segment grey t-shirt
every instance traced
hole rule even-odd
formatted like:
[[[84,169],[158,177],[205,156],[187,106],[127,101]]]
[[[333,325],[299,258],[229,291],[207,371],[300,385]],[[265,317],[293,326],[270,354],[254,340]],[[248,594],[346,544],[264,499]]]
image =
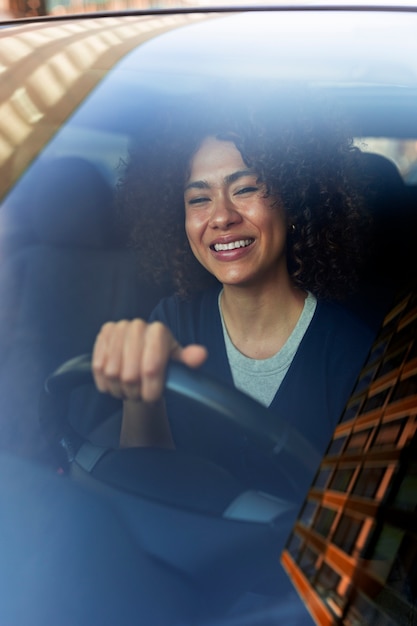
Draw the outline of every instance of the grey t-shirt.
[[[266,406],[270,405],[289,368],[301,341],[313,317],[317,302],[315,297],[309,292],[306,298],[303,309],[296,326],[284,345],[276,354],[269,358],[260,360],[250,358],[244,355],[233,345],[224,322],[221,307],[221,291],[219,295],[219,310],[222,323],[227,355],[235,386],[261,403]]]

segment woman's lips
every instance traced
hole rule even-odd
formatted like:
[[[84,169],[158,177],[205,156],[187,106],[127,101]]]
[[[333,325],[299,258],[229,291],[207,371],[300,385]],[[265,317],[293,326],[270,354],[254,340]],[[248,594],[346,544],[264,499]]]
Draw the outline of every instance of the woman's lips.
[[[248,247],[250,245],[253,243],[254,239],[250,238],[245,239],[240,239],[225,243],[218,242],[211,245],[210,248],[216,252],[221,252],[234,250]]]
[[[217,242],[209,246],[214,258],[220,261],[231,261],[238,260],[248,254],[255,240],[252,238],[244,238],[226,242]]]

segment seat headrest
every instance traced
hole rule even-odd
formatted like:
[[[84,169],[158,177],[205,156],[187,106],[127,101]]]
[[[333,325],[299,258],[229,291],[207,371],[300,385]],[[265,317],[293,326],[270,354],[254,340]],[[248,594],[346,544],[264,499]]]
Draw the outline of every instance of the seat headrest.
[[[375,153],[364,153],[361,154],[361,163],[363,179],[365,184],[365,190],[377,204],[377,210],[381,211],[381,208],[387,205],[390,210],[392,199],[402,200],[405,193],[405,184],[397,167],[393,161],[382,155]]]
[[[61,157],[44,164],[41,169],[42,175],[35,179],[28,204],[28,216],[34,231],[42,243],[70,246],[99,248],[108,245],[115,237],[115,222],[113,208],[113,191],[99,170],[89,161],[76,157]]]

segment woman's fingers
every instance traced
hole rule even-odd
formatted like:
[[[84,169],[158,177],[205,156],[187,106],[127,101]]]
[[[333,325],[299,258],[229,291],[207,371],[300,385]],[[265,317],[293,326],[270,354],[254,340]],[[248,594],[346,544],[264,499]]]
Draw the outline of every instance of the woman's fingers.
[[[117,330],[117,325],[113,323],[106,323],[101,329],[96,339],[93,351],[92,362],[92,366],[93,374],[97,388],[102,392],[106,392],[110,393],[110,379],[109,374],[114,368],[114,362],[118,355],[112,353],[113,338]],[[119,322],[120,327],[123,322]]]
[[[139,382],[140,386],[139,395],[146,402],[154,402],[162,396],[164,387],[166,367],[172,353],[178,345],[168,328],[158,321],[151,324],[146,324],[146,328],[141,337],[141,345],[135,355],[129,346],[129,358],[125,357],[125,366],[123,380],[130,385],[129,390],[134,381]],[[136,355],[139,359],[136,361]]]
[[[108,323],[103,326],[96,340],[93,352],[92,367],[97,388],[102,392],[109,393],[116,397],[134,399],[139,399],[141,391],[141,373],[142,351],[147,325],[143,320],[138,319],[133,321],[120,321],[116,323]]]
[[[165,382],[165,374],[168,361],[172,358],[191,367],[197,367],[203,363],[207,356],[205,347],[194,345],[182,348],[172,335],[168,328],[159,322],[149,324],[142,320],[135,320],[104,324],[97,338],[94,346],[92,363],[94,378],[98,389],[102,392],[109,393],[116,397],[132,400],[143,400],[147,402],[155,402],[162,396]]]
[[[192,344],[183,348],[179,346],[177,350],[171,355],[173,359],[182,363],[192,368],[198,368],[204,363],[208,356],[208,351],[204,346],[196,344]]]
[[[142,378],[142,364],[143,346],[145,341],[148,325],[144,320],[139,319],[135,319],[128,324],[124,334],[124,340],[122,348],[122,358],[119,377],[120,377],[120,387],[123,398],[134,400],[141,400]]]
[[[107,343],[107,357],[103,372],[106,382],[107,387],[106,391],[116,397],[125,398],[124,381],[124,371],[126,355],[126,337],[132,322],[122,321],[114,325],[113,329],[106,339]],[[138,342],[137,350],[140,346],[140,342]],[[132,345],[131,349],[134,350],[135,346]]]

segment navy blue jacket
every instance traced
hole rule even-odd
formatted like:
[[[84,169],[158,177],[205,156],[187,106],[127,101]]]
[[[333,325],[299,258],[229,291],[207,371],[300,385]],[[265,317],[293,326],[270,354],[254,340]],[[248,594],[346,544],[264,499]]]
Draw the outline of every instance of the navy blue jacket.
[[[292,424],[314,446],[321,457],[325,451],[371,346],[374,332],[358,318],[339,305],[318,300],[315,313],[288,371],[270,406],[270,410]],[[222,382],[233,386],[232,375],[227,357],[218,303],[218,288],[205,292],[189,300],[183,300],[175,296],[162,300],[151,315],[151,320],[158,320],[167,325],[181,344],[200,343],[208,348],[209,357],[201,369]],[[177,447],[206,453],[215,448],[213,455],[216,461],[229,464],[232,471],[241,463],[241,452],[235,434],[208,428],[205,421],[193,418],[192,408],[185,408],[175,399],[168,399],[168,410]],[[200,451],[195,449],[197,439],[204,442]]]

